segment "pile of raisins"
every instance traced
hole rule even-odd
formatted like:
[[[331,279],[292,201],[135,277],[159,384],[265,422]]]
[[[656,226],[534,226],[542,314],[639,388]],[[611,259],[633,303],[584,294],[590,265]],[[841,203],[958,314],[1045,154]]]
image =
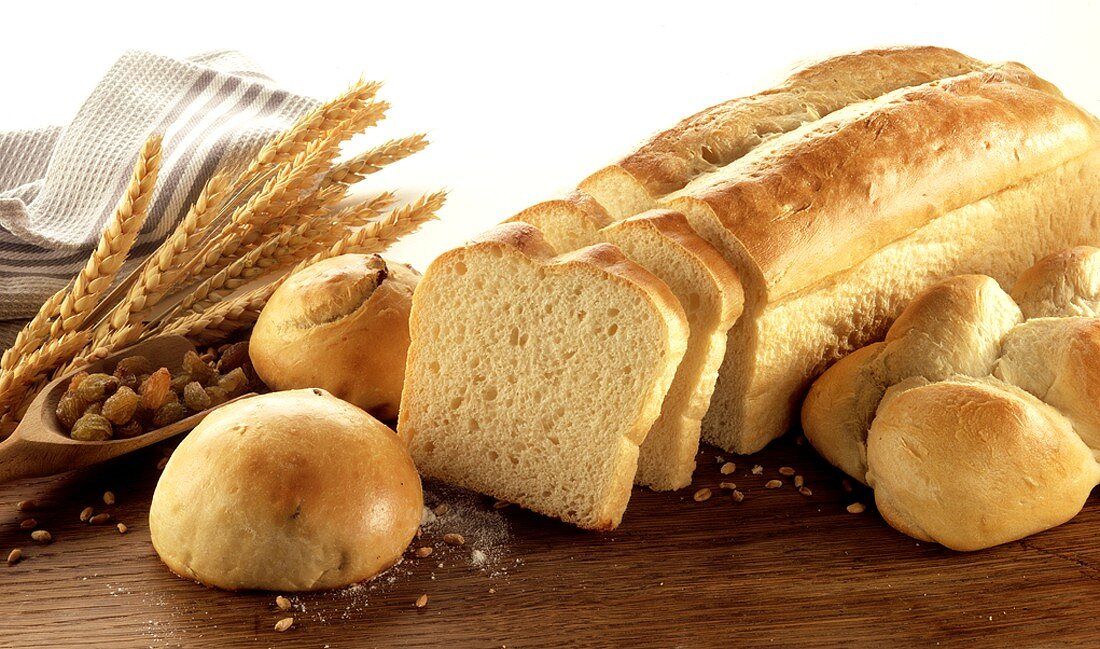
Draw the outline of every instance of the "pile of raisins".
[[[201,354],[189,351],[183,359],[181,371],[174,375],[165,367],[155,368],[150,360],[142,356],[131,356],[118,361],[112,374],[79,372],[75,375],[57,405],[56,414],[61,425],[74,439],[85,441],[101,441],[116,438],[130,438],[174,423],[190,415],[216,406],[247,392],[263,389],[248,359],[248,342],[238,342]]]

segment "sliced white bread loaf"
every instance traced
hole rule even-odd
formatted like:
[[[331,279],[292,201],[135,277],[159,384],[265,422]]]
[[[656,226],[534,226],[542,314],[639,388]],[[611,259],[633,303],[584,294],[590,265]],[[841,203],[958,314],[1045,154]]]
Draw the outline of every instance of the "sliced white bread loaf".
[[[1058,90],[1019,64],[990,65],[940,48],[901,48],[863,52],[836,58],[805,69],[775,89],[710,108],[648,141],[638,152],[582,181],[580,189],[605,210],[610,221],[657,206],[677,210],[735,266],[745,287],[745,313],[730,332],[723,367],[703,428],[704,438],[731,452],[752,453],[788,429],[808,383],[835,359],[883,335],[890,322],[918,291],[941,278],[960,273],[982,273],[1008,282],[1043,254],[1100,238],[1100,133],[1095,119],[1062,97]]]
[[[638,448],[656,417],[685,350],[688,333],[686,315],[663,282],[623,256],[613,245],[601,244],[558,257],[533,226],[517,223],[501,225],[469,244],[441,255],[427,270],[415,295],[410,321],[411,342],[398,426],[421,472],[587,528],[606,530],[617,526],[626,507],[637,466]]]
[[[727,333],[742,311],[743,295],[736,273],[716,249],[696,234],[682,214],[664,210],[653,210],[612,224],[603,209],[580,191],[564,199],[541,203],[518,214],[511,220],[528,222],[540,229],[548,241],[558,250],[568,250],[602,241],[614,244],[628,257],[665,282],[684,308],[688,320],[690,333],[686,352],[662,406],[661,413],[641,446],[635,483],[659,490],[674,490],[690,485],[698,449],[702,419],[707,411],[724,355]]]

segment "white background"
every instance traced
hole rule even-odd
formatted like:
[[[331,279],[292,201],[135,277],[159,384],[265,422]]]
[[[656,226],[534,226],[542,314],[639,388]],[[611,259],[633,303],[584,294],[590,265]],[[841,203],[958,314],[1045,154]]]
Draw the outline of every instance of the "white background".
[[[147,2],[21,2],[0,7],[0,130],[66,123],[103,72],[125,48],[141,48],[179,57],[219,48],[241,49],[286,88],[321,97],[333,96],[360,75],[386,81],[384,95],[395,107],[373,138],[379,140],[422,129],[434,142],[426,151],[372,179],[373,184],[416,189],[449,188],[452,194],[441,223],[432,224],[393,253],[421,267],[434,255],[535,202],[561,194],[586,175],[628,151],[643,138],[708,105],[763,89],[800,61],[852,49],[889,44],[937,44],[991,61],[1010,59],[1026,63],[1092,112],[1100,111],[1100,2],[840,2],[715,2],[613,3],[552,1],[541,3],[294,2]]]

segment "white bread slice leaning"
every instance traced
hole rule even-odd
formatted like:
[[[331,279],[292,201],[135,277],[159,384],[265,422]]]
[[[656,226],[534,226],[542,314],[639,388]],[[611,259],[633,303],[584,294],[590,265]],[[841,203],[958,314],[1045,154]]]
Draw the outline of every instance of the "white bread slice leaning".
[[[654,420],[686,348],[687,319],[675,298],[661,281],[622,255],[613,245],[601,244],[558,257],[535,227],[520,222],[499,226],[465,246],[444,253],[429,266],[415,294],[410,321],[411,342],[398,426],[421,472],[589,529],[608,530],[618,526],[629,499],[641,444]]]
[[[662,280],[677,298],[687,314],[690,332],[686,352],[664,401],[661,412],[641,447],[635,483],[658,490],[674,490],[690,485],[697,455],[702,418],[706,414],[725,352],[726,334],[741,312],[743,293],[735,271],[710,244],[697,235],[681,214],[665,210],[652,210],[618,222],[610,222],[603,209],[580,191],[564,199],[539,203],[510,219],[534,224],[557,250],[567,250],[603,241],[616,245],[625,255]]]

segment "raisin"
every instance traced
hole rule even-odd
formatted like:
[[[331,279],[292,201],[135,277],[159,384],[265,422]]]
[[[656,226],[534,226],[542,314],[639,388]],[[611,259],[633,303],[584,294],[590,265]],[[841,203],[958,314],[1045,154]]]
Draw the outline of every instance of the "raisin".
[[[114,426],[114,433],[117,438],[130,438],[135,437],[144,433],[144,429],[141,423],[133,419],[119,426]]]
[[[178,402],[168,402],[164,404],[156,410],[153,416],[152,423],[155,428],[158,428],[170,425],[182,419],[187,415],[184,406]]]
[[[218,362],[217,366],[218,372],[227,373],[243,365],[249,358],[249,345],[247,341],[243,342],[234,343],[226,347],[221,353],[221,357]]]
[[[112,394],[120,386],[120,381],[113,376],[101,373],[97,373],[89,375],[79,383],[77,390],[77,394],[83,399],[88,402],[99,401]]]
[[[71,431],[74,424],[83,414],[84,409],[87,405],[77,394],[66,392],[60,399],[56,409],[56,413],[59,421],[66,431]]]
[[[136,355],[120,360],[116,366],[116,371],[119,369],[124,369],[136,375],[151,374],[155,369],[154,365],[147,357]]]
[[[213,368],[206,362],[194,351],[189,351],[184,355],[183,362],[183,371],[191,375],[192,380],[204,383],[208,381],[214,372]]]
[[[111,424],[106,418],[101,415],[95,414],[86,414],[76,421],[71,432],[71,438],[83,441],[102,441],[111,439],[113,432]]]
[[[165,404],[171,391],[171,376],[169,372],[166,368],[160,368],[150,376],[141,386],[141,404],[148,409],[155,411]]]
[[[74,375],[70,380],[69,385],[67,389],[69,393],[70,392],[75,393],[78,389],[80,385],[89,375],[86,371],[81,371]]]
[[[187,385],[195,380],[189,373],[183,373],[173,377],[171,384],[171,389],[178,394],[182,393]]]
[[[186,386],[183,396],[186,407],[193,411],[197,412],[205,410],[210,407],[211,399],[205,388],[198,381],[193,381]]]
[[[220,379],[218,386],[225,390],[228,396],[232,398],[240,395],[247,389],[248,379],[244,371],[238,367],[227,374]]]
[[[210,405],[207,407],[215,407],[224,403],[229,400],[228,394],[223,388],[216,386],[212,386],[205,389],[210,400]]]
[[[102,414],[113,424],[124,424],[131,421],[141,399],[131,388],[123,386],[103,403]]]
[[[98,415],[102,414],[102,410],[103,402],[97,401],[86,405],[84,409],[82,414],[91,414]]]
[[[114,370],[113,376],[119,380],[120,386],[128,387],[132,390],[137,391],[140,385],[138,377],[134,372],[124,367],[120,366]]]

